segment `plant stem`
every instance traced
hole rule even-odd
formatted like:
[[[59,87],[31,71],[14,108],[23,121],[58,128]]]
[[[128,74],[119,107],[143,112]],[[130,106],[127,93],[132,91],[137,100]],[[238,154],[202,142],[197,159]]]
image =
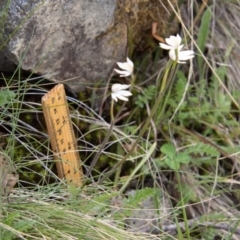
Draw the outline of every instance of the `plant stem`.
[[[177,64],[177,62],[172,62],[170,59],[170,63],[167,66],[166,70],[164,74],[163,79],[158,97],[153,107],[151,112],[141,130],[139,134],[130,151],[125,155],[121,161],[120,161],[107,173],[105,175],[102,179],[100,179],[98,183],[100,184],[106,179],[114,173],[130,156],[134,150],[142,136],[143,136],[149,125],[151,120],[156,112],[157,108],[158,109],[160,102],[161,104],[162,97],[166,89],[167,81],[167,77],[168,77],[171,66],[173,66],[173,70],[176,68]],[[172,79],[167,82],[170,82],[174,79]]]
[[[111,118],[111,123],[109,129],[109,130],[100,147],[100,148],[94,158],[86,174],[86,177],[89,177],[91,173],[92,170],[96,164],[106,144],[110,137],[115,123],[117,118],[118,118],[123,109],[124,109],[126,103],[125,101],[121,108],[118,112],[115,118],[114,119],[113,108],[114,103],[112,99],[110,112]],[[85,184],[82,185],[85,186]]]
[[[178,171],[176,171],[176,174],[180,190],[181,199],[180,201],[182,209],[182,212],[184,220],[185,226],[185,230],[187,234],[189,240],[192,238],[190,238],[189,229],[188,222],[185,206],[183,193],[182,186],[180,178],[180,175]]]
[[[111,123],[114,122],[114,100],[112,100],[111,103],[110,113],[111,119]]]

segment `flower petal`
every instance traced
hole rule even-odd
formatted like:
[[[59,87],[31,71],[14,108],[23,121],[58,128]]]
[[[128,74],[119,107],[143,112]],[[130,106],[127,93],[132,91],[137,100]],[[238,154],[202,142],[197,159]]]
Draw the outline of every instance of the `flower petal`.
[[[117,62],[117,64],[119,67],[120,68],[126,72],[124,74],[123,72],[121,73],[119,74],[123,74],[123,75],[119,77],[126,77],[132,74],[133,72],[134,66],[132,61],[127,57],[127,62]],[[119,72],[115,69],[115,71],[119,73]]]
[[[127,71],[124,71],[116,69],[113,70],[120,74],[120,77],[126,77],[131,75],[132,74]]]
[[[124,101],[128,101],[128,98],[126,98],[132,95],[132,93],[130,91],[122,90],[120,91],[119,91],[115,93],[114,93],[117,98]]]
[[[173,48],[174,46],[173,45],[173,41],[171,37],[173,36],[170,36],[170,38],[166,38],[165,41],[165,42]]]
[[[133,69],[134,65],[133,62],[127,57],[127,62]]]
[[[117,64],[121,69],[125,70],[129,67],[127,67],[127,63],[123,62],[117,62]]]
[[[182,50],[184,45],[183,44],[181,45],[182,38],[181,38],[179,34],[176,35],[178,36],[172,36],[172,35],[168,38],[165,39],[165,40],[167,44],[161,43],[160,42],[160,47],[164,49],[169,50],[169,57],[173,60],[178,62],[179,63],[185,63],[185,60],[188,60],[193,58],[194,56],[194,52],[190,50],[184,51],[180,51]]]
[[[113,84],[111,88],[112,92],[116,92],[127,89],[131,86],[130,85],[124,84]]]
[[[181,45],[182,39],[179,35],[180,34],[177,34],[176,39],[176,40],[178,44],[179,47],[180,43]]]
[[[112,99],[113,99],[117,102],[118,101],[117,97],[115,93],[111,93],[111,95]]]
[[[181,44],[183,45],[179,45],[178,50],[180,51],[183,47],[185,45]]]
[[[113,84],[111,88],[111,89],[112,92],[116,92],[120,90],[121,90],[121,85],[123,84]]]
[[[129,101],[128,98],[127,98],[123,96],[119,95],[120,96],[117,96],[120,100],[125,101]]]
[[[175,49],[171,49],[169,52],[169,57],[173,60],[175,61],[176,59],[176,50]]]
[[[169,50],[173,48],[173,47],[163,43],[159,43],[161,48],[167,50]]]
[[[186,50],[188,51],[183,51],[179,52],[179,54],[178,58],[181,62],[182,59],[183,61],[191,59],[194,57],[194,52],[191,50]]]
[[[178,34],[177,36],[170,36],[170,38],[167,38],[165,39],[166,43],[167,43],[175,49],[176,49],[180,46],[181,42],[181,38]]]
[[[127,96],[132,96],[132,93],[130,91],[126,90],[121,90],[117,92],[119,93],[118,94],[122,96],[129,97]]]
[[[120,84],[116,83],[118,84],[113,84],[111,89],[112,91],[111,95],[112,99],[116,101],[117,103],[118,99],[119,99],[123,101],[128,101],[128,98],[126,98],[132,95],[133,94],[129,91],[124,89],[128,89],[130,86],[131,85],[124,84]]]

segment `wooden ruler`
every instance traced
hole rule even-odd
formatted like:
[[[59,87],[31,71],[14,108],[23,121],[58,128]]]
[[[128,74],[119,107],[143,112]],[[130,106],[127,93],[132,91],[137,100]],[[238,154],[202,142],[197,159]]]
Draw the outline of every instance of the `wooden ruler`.
[[[43,111],[51,143],[51,146],[53,151],[59,178],[65,178],[68,183],[72,183],[76,186],[82,186],[83,176],[80,158],[78,153],[76,141],[71,120],[70,115],[63,84],[59,84],[50,91],[42,97],[42,101]]]

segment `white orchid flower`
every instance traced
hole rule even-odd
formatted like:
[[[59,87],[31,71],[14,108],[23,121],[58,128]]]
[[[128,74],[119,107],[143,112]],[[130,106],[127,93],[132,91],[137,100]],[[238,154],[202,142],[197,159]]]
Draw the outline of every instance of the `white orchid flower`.
[[[131,86],[130,85],[122,84],[113,84],[111,89],[112,91],[111,95],[112,99],[114,99],[117,103],[118,99],[119,99],[123,101],[128,101],[128,98],[126,98],[132,95],[133,94],[129,91],[125,89],[127,89]]]
[[[177,36],[170,36],[170,38],[166,38],[165,40],[167,44],[161,43],[160,42],[160,47],[166,50],[169,50],[169,57],[173,60],[178,62],[179,63],[185,63],[185,61],[193,58],[194,56],[194,51],[191,50],[181,51],[184,45],[181,45],[181,41],[182,41],[181,37],[177,34]]]
[[[117,65],[123,70],[114,69],[116,72],[120,74],[120,77],[125,77],[129,76],[133,73],[134,65],[132,61],[127,57],[127,62],[117,62]]]

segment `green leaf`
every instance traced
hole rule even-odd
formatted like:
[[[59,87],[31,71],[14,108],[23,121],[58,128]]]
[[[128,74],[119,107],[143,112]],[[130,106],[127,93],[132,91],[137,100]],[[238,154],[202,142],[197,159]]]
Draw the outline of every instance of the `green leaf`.
[[[205,48],[205,43],[206,43],[209,32],[210,27],[210,23],[212,14],[210,8],[208,7],[205,11],[202,17],[202,19],[199,31],[197,43],[201,51],[203,52]],[[199,67],[201,70],[202,66],[202,62],[203,60],[201,55],[198,56],[198,61]]]
[[[179,153],[175,156],[177,157],[177,161],[182,163],[186,163],[186,164],[190,162],[191,160],[190,156],[188,154],[184,153]]]
[[[178,170],[180,166],[180,164],[177,160],[175,157],[175,159],[173,158],[168,158],[168,156],[165,160],[165,163],[173,170]]]
[[[173,158],[174,158],[176,154],[175,147],[171,144],[168,143],[163,145],[162,146],[160,149],[160,151],[168,156],[168,157]]]
[[[146,187],[146,188],[134,191],[134,194],[129,194],[128,198],[123,200],[124,208],[133,208],[131,209],[137,208],[139,204],[143,202],[145,200],[151,197],[155,196],[156,192],[156,189],[152,188],[150,188]]]
[[[196,144],[186,149],[185,149],[184,153],[189,155],[193,154],[203,156],[207,156],[216,158],[220,157],[220,153],[219,152],[216,148],[211,145],[203,143],[198,143]]]
[[[146,104],[150,101],[152,100],[155,95],[156,90],[156,86],[155,85],[151,85],[149,86],[143,90],[143,92],[138,94],[137,97],[137,101],[136,99],[135,103],[138,107],[143,108],[145,104]]]

